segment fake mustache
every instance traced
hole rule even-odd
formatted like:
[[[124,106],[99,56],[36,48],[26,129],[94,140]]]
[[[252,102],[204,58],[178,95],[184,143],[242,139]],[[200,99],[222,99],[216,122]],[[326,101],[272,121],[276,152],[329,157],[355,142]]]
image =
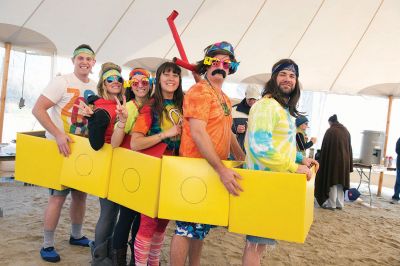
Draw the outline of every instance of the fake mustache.
[[[218,69],[214,70],[211,74],[212,74],[212,76],[219,74],[221,74],[223,77],[224,79],[226,76],[226,72],[224,70],[220,69]]]

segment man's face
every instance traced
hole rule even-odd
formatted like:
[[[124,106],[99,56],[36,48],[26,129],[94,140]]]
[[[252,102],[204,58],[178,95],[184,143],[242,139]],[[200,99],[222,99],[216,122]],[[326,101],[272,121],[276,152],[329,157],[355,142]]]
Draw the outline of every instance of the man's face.
[[[223,62],[226,61],[230,61],[230,57],[227,55],[218,54],[213,57],[219,60],[219,62],[215,62],[211,64],[211,65],[207,70],[206,75],[209,80],[216,80],[223,81],[225,77],[229,74],[229,67],[226,69],[224,66]]]
[[[290,95],[294,89],[296,84],[296,77],[295,73],[289,70],[285,70],[285,69],[279,72],[277,76],[277,80],[276,81],[279,88],[284,95],[289,96],[291,96]]]
[[[246,98],[246,100],[247,104],[251,107],[257,100],[258,99],[252,98]]]
[[[74,66],[74,73],[78,75],[79,76],[88,76],[92,69],[96,61],[92,56],[85,53],[81,53],[77,55],[72,59]]]

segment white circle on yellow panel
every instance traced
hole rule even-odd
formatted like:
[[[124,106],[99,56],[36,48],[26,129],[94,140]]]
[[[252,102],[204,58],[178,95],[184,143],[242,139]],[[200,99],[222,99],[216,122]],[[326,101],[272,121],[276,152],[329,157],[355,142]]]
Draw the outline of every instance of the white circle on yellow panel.
[[[77,156],[75,160],[75,169],[77,173],[81,176],[86,176],[90,175],[93,169],[93,161],[91,157],[87,154],[81,154]]]
[[[201,178],[197,177],[188,177],[182,182],[181,189],[181,194],[183,199],[187,202],[193,204],[197,204],[201,202],[205,199],[207,192],[207,188],[206,184]]]
[[[129,168],[125,170],[122,178],[122,182],[125,189],[129,192],[133,193],[137,191],[139,189],[140,185],[140,175],[138,171],[136,169],[132,168]]]

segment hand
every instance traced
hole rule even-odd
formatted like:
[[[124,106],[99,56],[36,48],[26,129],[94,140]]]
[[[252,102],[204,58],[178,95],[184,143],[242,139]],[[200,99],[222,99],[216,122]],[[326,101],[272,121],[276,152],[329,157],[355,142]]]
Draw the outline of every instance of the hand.
[[[245,133],[246,129],[245,125],[238,125],[237,127],[237,131],[236,129],[237,133],[241,134],[244,133]]]
[[[319,168],[319,163],[315,159],[304,157],[302,163],[304,165],[308,167],[308,168],[312,168],[310,167],[315,166],[315,172],[317,172]]]
[[[174,125],[174,126],[167,130],[168,131],[163,132],[164,137],[166,138],[170,138],[181,134],[182,129],[181,125]]]
[[[225,167],[220,171],[218,172],[221,181],[230,194],[237,196],[239,195],[239,191],[244,191],[238,182],[238,180],[241,180],[242,178],[238,173],[231,169]]]
[[[57,139],[55,139],[58,146],[59,151],[63,156],[68,157],[71,152],[70,150],[69,143],[74,141],[66,134],[63,132],[61,132],[54,137]]]
[[[94,113],[91,107],[87,105],[81,100],[80,99],[80,103],[79,105],[75,104],[73,105],[76,107],[78,107],[81,112],[82,115],[88,117],[89,117]]]
[[[311,141],[314,145],[317,141],[317,139],[315,137],[311,137]]]
[[[311,179],[312,175],[310,169],[305,165],[299,165],[297,171],[296,169],[296,173],[305,174],[306,174],[307,181],[309,181]]]
[[[116,114],[119,122],[120,121],[122,122],[120,123],[125,123],[127,120],[128,116],[128,112],[126,108],[126,98],[124,94],[123,96],[123,103],[122,105],[116,96],[114,96],[114,98],[117,104],[116,107]]]

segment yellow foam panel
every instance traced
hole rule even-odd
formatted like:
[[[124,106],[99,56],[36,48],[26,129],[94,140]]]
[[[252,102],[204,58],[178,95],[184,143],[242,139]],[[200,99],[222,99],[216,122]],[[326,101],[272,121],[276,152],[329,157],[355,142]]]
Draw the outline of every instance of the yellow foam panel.
[[[243,169],[234,169],[244,178],[239,182],[244,190],[238,197],[230,196],[229,231],[232,232],[282,240],[293,242],[304,243],[313,220],[314,200],[314,176],[308,183],[304,174],[281,173],[264,171],[259,171]]]
[[[188,158],[169,156],[163,156],[162,161],[161,183],[160,194],[160,201],[158,217],[168,219],[224,226],[228,225],[229,201],[229,196],[218,175],[208,163],[205,159]],[[232,167],[241,163],[239,162],[224,162],[227,167]]]
[[[65,188],[60,182],[60,173],[63,160],[63,156],[59,153],[57,143],[53,140],[46,139],[44,135],[44,131],[39,131],[35,132],[26,132],[17,134],[16,156],[15,175],[15,179],[19,181],[53,189],[61,190]]]
[[[131,209],[135,210],[152,218],[156,217],[158,212],[158,206],[160,183],[161,163],[161,159],[123,148],[116,148],[114,150],[112,163],[108,197],[107,198],[112,201]]]
[[[65,157],[62,167],[60,179],[61,184],[71,188],[103,198],[107,196],[109,181],[109,177],[113,150],[110,144],[105,144],[100,150],[96,151],[90,147],[89,139],[74,135],[69,135],[73,141],[70,145],[71,153],[69,157]]]

